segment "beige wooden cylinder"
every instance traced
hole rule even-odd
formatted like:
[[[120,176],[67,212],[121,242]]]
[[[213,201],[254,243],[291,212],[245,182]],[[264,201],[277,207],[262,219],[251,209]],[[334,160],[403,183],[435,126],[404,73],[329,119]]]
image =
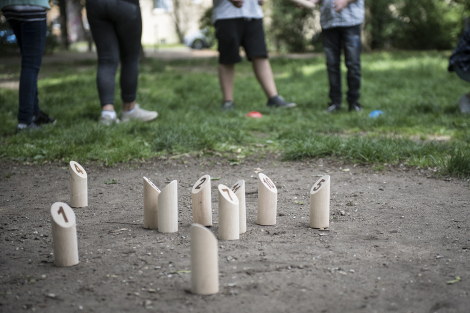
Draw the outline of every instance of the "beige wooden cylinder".
[[[208,295],[218,293],[219,289],[218,247],[217,246],[217,240],[213,233],[203,226],[198,224],[193,224],[190,229],[190,233],[191,275],[191,292],[200,295]]]
[[[237,197],[239,201],[239,233],[242,234],[246,232],[246,210],[245,189],[245,182],[244,180],[240,180],[232,187],[232,191],[234,192]]]
[[[178,201],[177,192],[178,184],[176,180],[174,180],[164,188],[161,191],[158,197],[158,231],[165,233],[172,233],[178,231]]]
[[[158,195],[160,194],[160,190],[147,178],[143,176],[143,186],[144,208],[144,212],[143,227],[147,229],[158,229]]]
[[[192,202],[193,222],[205,226],[212,226],[212,218],[211,195],[211,180],[210,175],[204,175],[195,183],[192,189]]]
[[[259,179],[258,184],[258,210],[257,221],[259,225],[276,225],[277,205],[277,189],[273,182],[264,173],[259,173],[258,176]]]
[[[233,191],[229,188],[222,184],[218,184],[219,200],[218,209],[219,214],[218,215],[219,219],[218,223],[219,227],[218,230],[219,236],[219,240],[238,240],[240,232],[239,231],[239,202],[237,197]]]
[[[83,167],[78,163],[74,161],[70,161],[69,165],[70,181],[70,207],[84,207],[88,206],[87,178],[87,174]]]
[[[79,263],[77,234],[75,214],[68,204],[61,202],[56,202],[51,207],[52,236],[53,238],[54,264],[59,267],[73,266]]]
[[[325,175],[318,180],[312,187],[310,193],[310,227],[315,228],[329,228],[329,220],[330,188],[330,175]]]
[[[301,6],[306,9],[311,9],[312,11],[315,7],[315,3],[314,5],[312,2],[305,0],[290,0],[294,3]]]

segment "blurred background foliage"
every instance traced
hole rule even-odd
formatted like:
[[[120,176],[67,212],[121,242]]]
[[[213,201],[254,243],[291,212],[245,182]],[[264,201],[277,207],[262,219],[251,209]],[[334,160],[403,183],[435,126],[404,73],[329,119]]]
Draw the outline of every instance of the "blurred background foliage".
[[[363,29],[364,50],[379,50],[401,49],[424,50],[436,49],[440,50],[453,49],[464,29],[469,24],[470,12],[470,0],[365,0],[365,21]],[[313,11],[297,8],[288,0],[278,0],[268,2],[265,11],[270,18],[270,26],[267,32],[271,47],[278,51],[293,52],[301,52],[314,49],[321,50],[320,29],[314,21],[319,18],[318,8]]]

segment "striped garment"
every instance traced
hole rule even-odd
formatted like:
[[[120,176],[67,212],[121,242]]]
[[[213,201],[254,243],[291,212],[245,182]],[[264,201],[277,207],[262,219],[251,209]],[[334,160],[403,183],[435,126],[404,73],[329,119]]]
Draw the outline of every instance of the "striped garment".
[[[6,19],[8,20],[12,19],[20,21],[41,21],[46,20],[47,16],[47,12],[45,7],[34,5],[9,5],[2,8],[2,12]]]
[[[364,0],[357,0],[349,3],[342,11],[336,12],[334,8],[334,4],[335,0],[321,0],[321,7],[320,24],[323,29],[327,29],[337,27],[348,27],[358,25],[363,23],[364,19]]]

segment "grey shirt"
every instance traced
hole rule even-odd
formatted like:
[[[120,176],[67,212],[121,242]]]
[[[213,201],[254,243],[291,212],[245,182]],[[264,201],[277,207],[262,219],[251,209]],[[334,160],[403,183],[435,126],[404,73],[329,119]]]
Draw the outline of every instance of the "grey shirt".
[[[214,23],[218,20],[222,19],[245,18],[260,19],[264,17],[263,12],[257,0],[244,0],[244,5],[240,8],[235,7],[229,0],[213,0],[213,7],[212,22]]]
[[[349,3],[341,12],[336,12],[334,8],[334,0],[323,0],[322,2],[320,11],[321,11],[320,23],[322,28],[325,29],[336,27],[346,27],[358,25],[363,23],[364,19],[364,0],[358,0],[354,2]]]

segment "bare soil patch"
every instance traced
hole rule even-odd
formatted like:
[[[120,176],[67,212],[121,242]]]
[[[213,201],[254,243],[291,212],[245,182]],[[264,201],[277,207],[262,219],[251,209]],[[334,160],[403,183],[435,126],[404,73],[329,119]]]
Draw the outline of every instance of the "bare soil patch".
[[[377,172],[368,167],[322,161],[296,162],[281,162],[273,155],[260,160],[246,160],[238,166],[230,166],[226,160],[215,158],[187,158],[108,167],[82,164],[88,172],[89,207],[76,209],[80,263],[74,267],[60,268],[53,266],[50,206],[57,201],[69,202],[69,173],[64,165],[20,165],[3,161],[0,166],[0,312],[337,312],[468,312],[470,307],[470,218],[470,181],[433,177],[432,171],[401,168],[391,168]],[[212,182],[213,215],[214,225],[211,229],[217,237],[217,187],[219,183],[231,186],[240,179],[245,179],[247,196],[247,232],[237,241],[219,241],[220,294],[199,297],[190,293],[190,249],[189,228],[192,222],[191,205],[191,187],[204,173],[220,179]],[[142,176],[149,177],[160,189],[176,178],[179,184],[179,231],[170,235],[142,228],[143,211]],[[331,175],[331,220],[328,232],[309,228],[309,191],[313,183],[323,174]],[[254,168],[261,168],[276,183],[278,190],[278,216],[276,226],[260,226],[256,224],[257,196],[257,181]],[[116,184],[106,184],[114,179]]]

